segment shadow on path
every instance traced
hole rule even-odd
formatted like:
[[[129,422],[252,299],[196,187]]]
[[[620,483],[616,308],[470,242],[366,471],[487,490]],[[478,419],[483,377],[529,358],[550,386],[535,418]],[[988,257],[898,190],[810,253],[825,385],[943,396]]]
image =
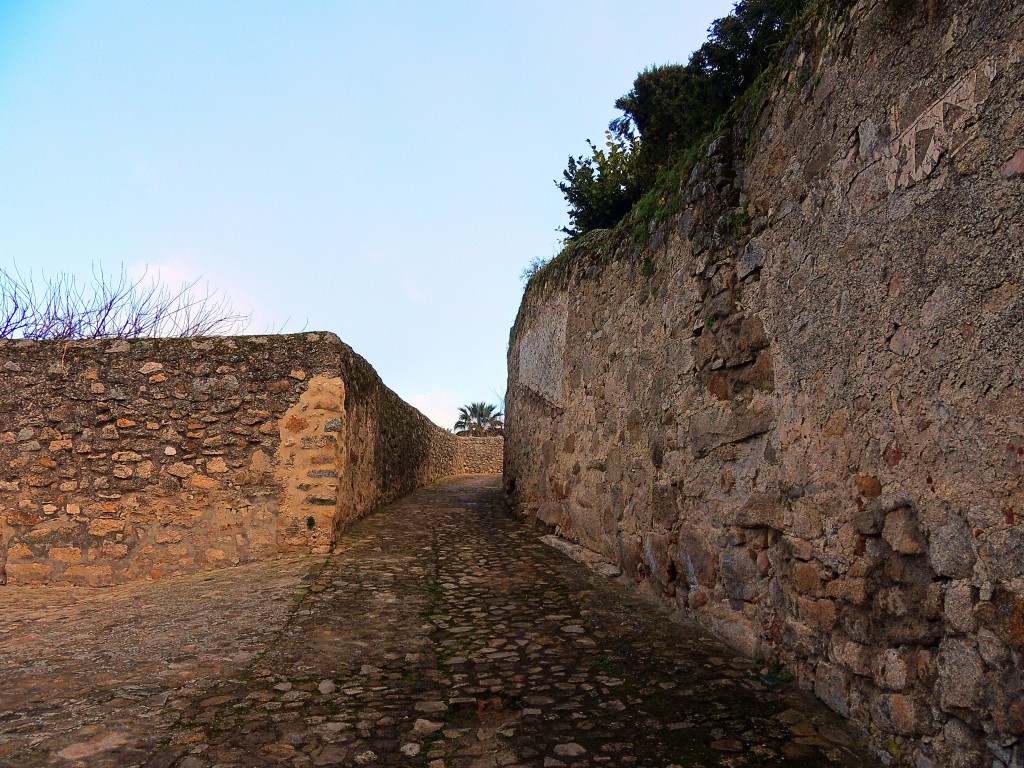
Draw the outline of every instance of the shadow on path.
[[[352,527],[331,557],[282,560],[121,590],[69,619],[77,633],[55,621],[33,628],[23,623],[0,629],[0,644],[44,643],[47,630],[70,633],[65,656],[45,658],[20,650],[38,685],[50,677],[57,695],[31,704],[10,681],[0,682],[0,765],[61,765],[174,767],[407,765],[434,768],[508,766],[874,766],[850,729],[813,698],[789,686],[766,686],[754,664],[739,658],[704,633],[669,619],[666,613],[541,544],[535,534],[506,515],[496,476],[453,478],[419,491]],[[70,683],[74,657],[99,666],[106,637],[100,627],[122,615],[125,622],[158,623],[153,615],[122,614],[123,609],[161,589],[164,640],[135,653],[136,681]],[[197,659],[176,678],[170,673],[189,646]],[[138,696],[117,707],[110,702],[135,686]],[[205,603],[197,597],[204,586],[218,597]]]

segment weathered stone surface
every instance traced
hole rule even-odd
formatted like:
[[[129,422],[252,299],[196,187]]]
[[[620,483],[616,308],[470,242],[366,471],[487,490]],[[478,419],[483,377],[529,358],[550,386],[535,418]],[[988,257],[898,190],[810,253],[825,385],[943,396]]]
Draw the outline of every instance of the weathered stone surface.
[[[847,675],[843,673],[842,669],[826,662],[820,662],[816,668],[814,684],[814,693],[831,708],[843,716],[848,717],[850,713],[848,701],[849,696]]]
[[[436,483],[353,525],[330,556],[294,556],[108,590],[6,588],[7,645],[0,659],[0,764],[42,768],[67,763],[116,768],[125,764],[181,768],[300,765],[538,766],[554,759],[566,766],[684,766],[698,753],[704,763],[726,765],[747,754],[770,766],[787,750],[800,745],[803,765],[867,768],[878,764],[851,729],[795,684],[764,685],[765,668],[745,660],[698,628],[664,620],[663,612],[545,547],[531,530],[505,515],[497,479],[474,477]]]
[[[930,538],[929,547],[929,559],[932,567],[936,574],[953,578],[969,578],[972,574],[976,558],[974,552],[972,539],[965,524],[958,520],[953,520],[935,531]]]
[[[907,555],[913,555],[924,554],[926,547],[926,542],[921,533],[916,514],[907,507],[900,507],[886,516],[881,536],[895,552]]]
[[[759,574],[755,560],[744,547],[734,547],[725,550],[721,556],[720,572],[723,586],[727,594],[734,599],[743,600],[749,600],[757,595]]]
[[[926,708],[922,703],[907,695],[891,693],[878,695],[871,706],[871,716],[874,723],[886,732],[907,736],[918,736],[928,733],[931,729],[931,722]]]
[[[763,527],[781,530],[785,528],[786,514],[786,508],[783,499],[777,494],[752,494],[740,505],[727,507],[723,512],[723,522],[732,525],[747,527]]]
[[[976,709],[982,702],[984,697],[985,677],[984,663],[977,651],[975,642],[969,639],[947,638],[941,643],[938,658],[938,686],[939,700],[942,708],[948,711],[956,711],[960,709]]]
[[[1001,581],[1009,581],[1024,577],[1024,525],[1006,529],[994,531],[983,537],[979,554],[984,563],[990,579]]]
[[[1016,151],[1003,167],[1000,172],[1001,176],[1005,179],[1010,179],[1014,177],[1024,175],[1024,147]]]
[[[944,603],[944,616],[946,625],[951,633],[969,634],[974,632],[977,628],[977,623],[973,612],[975,601],[975,589],[969,584],[959,584],[947,590]]]
[[[762,405],[757,407],[735,409],[715,407],[695,414],[689,419],[688,440],[691,452],[694,458],[702,458],[720,446],[742,441],[768,431],[774,424],[774,414],[769,407]]]
[[[455,455],[452,474],[501,474],[503,470],[504,444],[504,439],[500,437],[461,437],[454,443]]]
[[[0,343],[0,411],[7,420],[0,435],[0,580],[105,585],[235,564],[289,550],[326,552],[338,531],[378,506],[436,478],[455,473],[500,473],[504,448],[501,438],[458,438],[438,428],[385,387],[368,364],[330,333],[276,337],[140,340],[125,347],[120,341]],[[24,542],[34,543],[19,559],[7,556]],[[26,378],[25,371],[53,369],[51,376]]]
[[[821,19],[802,32],[778,81],[766,85],[764,101],[716,143],[715,155],[679,181],[684,210],[637,241],[627,229],[589,235],[526,289],[508,354],[506,489],[515,512],[527,518],[570,511],[571,537],[614,560],[644,595],[685,613],[744,649],[759,649],[789,665],[799,680],[873,733],[877,747],[918,768],[1024,759],[1024,742],[1010,728],[1015,716],[1000,697],[1018,689],[1024,633],[1024,442],[1020,339],[1024,338],[1024,200],[1019,172],[1024,88],[1024,6],[1005,0],[966,5],[929,3],[897,20],[883,0],[845,4],[838,21]],[[676,536],[670,569],[660,555],[662,536]],[[544,386],[521,374],[544,359]]]

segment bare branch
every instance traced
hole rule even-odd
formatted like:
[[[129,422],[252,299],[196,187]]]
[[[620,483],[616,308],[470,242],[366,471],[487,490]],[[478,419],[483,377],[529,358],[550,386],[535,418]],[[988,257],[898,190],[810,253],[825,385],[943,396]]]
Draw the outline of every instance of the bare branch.
[[[21,338],[38,340],[160,337],[188,337],[237,334],[245,330],[250,316],[235,312],[228,297],[208,287],[198,289],[199,281],[185,282],[175,291],[155,277],[147,280],[148,268],[139,279],[132,280],[123,267],[116,273],[105,272],[101,265],[94,264],[90,282],[81,287],[73,274],[63,273],[44,279],[42,288],[37,290],[32,273],[24,275],[15,267],[13,271],[0,270],[0,338]]]

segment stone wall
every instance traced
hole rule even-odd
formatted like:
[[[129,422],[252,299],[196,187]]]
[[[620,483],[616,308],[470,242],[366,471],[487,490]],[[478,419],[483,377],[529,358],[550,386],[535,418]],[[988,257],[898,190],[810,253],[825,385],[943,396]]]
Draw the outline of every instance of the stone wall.
[[[503,470],[504,442],[504,437],[459,437],[456,442],[455,474],[501,474]]]
[[[831,707],[862,725],[891,759],[918,766],[1020,766],[1024,757],[1024,366],[1024,5],[1007,0],[916,4],[857,2],[837,19],[813,19],[763,100],[751,104],[736,130],[716,141],[680,188],[684,210],[661,224],[643,221],[589,237],[536,276],[526,291],[510,344],[505,485],[516,511],[616,562],[644,593],[690,615],[749,655],[778,659]]]
[[[437,478],[458,472],[467,461],[456,437],[440,429],[384,386],[369,364],[331,333],[206,339],[75,342],[0,341],[0,581],[17,584],[65,582],[98,586],[242,562],[285,551],[327,552],[338,531],[376,507]]]

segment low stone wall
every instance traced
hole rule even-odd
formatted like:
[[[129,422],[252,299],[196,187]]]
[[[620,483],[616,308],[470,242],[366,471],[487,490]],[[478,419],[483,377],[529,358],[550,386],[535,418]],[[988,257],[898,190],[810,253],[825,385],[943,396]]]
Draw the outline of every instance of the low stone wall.
[[[66,583],[97,586],[243,562],[285,551],[327,552],[337,532],[374,508],[437,478],[455,473],[467,462],[455,437],[436,426],[383,385],[371,366],[331,333],[204,339],[71,342],[0,341],[0,580],[11,584]]]
[[[837,18],[814,20],[763,104],[753,104],[738,130],[714,142],[679,189],[685,201],[680,214],[589,237],[531,281],[512,333],[506,406],[506,487],[517,512],[617,563],[642,592],[690,615],[749,655],[778,659],[831,707],[859,723],[892,759],[921,768],[1024,765],[1024,160],[1024,5],[1004,0],[965,4],[909,4],[903,18],[894,20],[892,3],[865,0]]]
[[[504,437],[459,437],[455,442],[456,452],[455,466],[457,474],[501,474],[503,470],[504,446]]]

